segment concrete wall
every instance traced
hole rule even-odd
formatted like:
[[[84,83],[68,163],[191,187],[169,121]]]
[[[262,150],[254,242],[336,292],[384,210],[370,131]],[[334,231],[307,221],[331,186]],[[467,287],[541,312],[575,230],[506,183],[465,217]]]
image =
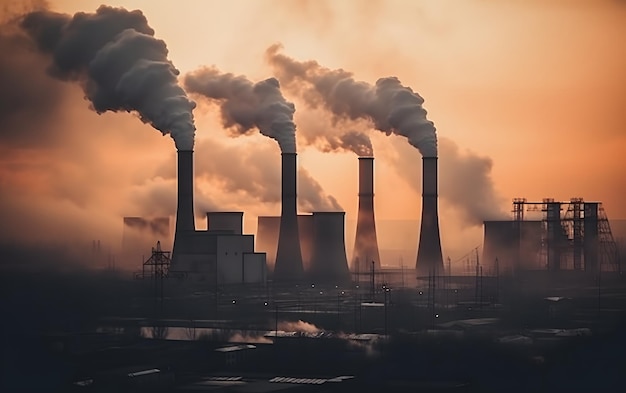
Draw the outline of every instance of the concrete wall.
[[[267,275],[266,261],[266,257],[265,253],[243,253],[243,283],[250,283],[265,284]]]
[[[218,282],[225,284],[230,284],[241,283],[243,280],[243,269],[244,253],[254,253],[254,239],[252,235],[217,235],[217,249],[218,271]]]

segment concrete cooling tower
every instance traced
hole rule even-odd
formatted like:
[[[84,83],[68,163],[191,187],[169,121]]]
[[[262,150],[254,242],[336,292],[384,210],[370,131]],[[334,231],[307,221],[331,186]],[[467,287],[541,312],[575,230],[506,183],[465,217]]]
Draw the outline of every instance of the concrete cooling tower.
[[[177,174],[178,178],[177,195],[177,204],[176,221],[172,264],[177,262],[177,256],[186,252],[190,247],[190,239],[195,231],[195,225],[193,203],[193,151],[183,151],[179,150],[177,154],[178,160]]]
[[[288,281],[301,280],[304,274],[300,244],[297,217],[296,186],[296,159],[297,155],[294,153],[282,153],[282,191],[281,195],[282,201],[280,227],[274,274],[274,281]]]
[[[347,281],[350,277],[347,261],[345,243],[345,212],[313,212],[313,246],[310,271],[309,276],[312,280],[323,283],[334,284]]]
[[[421,225],[416,265],[417,277],[425,277],[431,275],[443,275],[444,273],[438,218],[438,178],[437,157],[423,157],[422,196],[422,208]]]
[[[375,270],[380,270],[380,258],[377,240],[376,229],[374,214],[374,190],[373,183],[374,157],[359,157],[359,195],[358,216],[354,248],[352,259],[352,269],[356,272],[367,272],[371,270],[371,262],[374,261]]]

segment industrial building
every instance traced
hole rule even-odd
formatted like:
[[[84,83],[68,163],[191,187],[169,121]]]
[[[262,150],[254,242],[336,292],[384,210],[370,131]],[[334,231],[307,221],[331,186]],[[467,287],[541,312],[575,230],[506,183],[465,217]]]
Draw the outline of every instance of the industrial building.
[[[243,220],[243,212],[207,212],[207,230],[196,230],[193,208],[193,151],[178,151],[178,198],[176,228],[172,259],[170,269],[177,272],[183,272],[188,279],[196,281],[205,281],[212,285],[254,283],[263,283],[266,279],[266,257],[264,253],[254,253],[254,236],[242,234]]]
[[[539,202],[528,201],[524,198],[515,198],[513,202],[513,220],[503,221],[484,221],[484,232],[483,264],[494,273],[497,269],[499,274],[512,274],[524,270],[573,271],[584,271],[594,274],[601,271],[620,271],[619,251],[613,237],[608,218],[600,202],[586,202],[581,198],[573,198],[567,202],[561,202],[547,197]],[[527,219],[528,213],[541,213],[541,219]]]

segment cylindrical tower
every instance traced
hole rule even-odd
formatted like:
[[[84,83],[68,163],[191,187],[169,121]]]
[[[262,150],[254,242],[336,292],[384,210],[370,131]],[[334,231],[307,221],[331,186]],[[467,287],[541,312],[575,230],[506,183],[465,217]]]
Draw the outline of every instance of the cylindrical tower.
[[[312,280],[322,283],[333,284],[346,281],[350,278],[346,255],[345,240],[345,212],[313,212],[313,247],[309,275]]]
[[[297,214],[296,187],[296,153],[282,153],[282,201],[280,226],[274,275],[274,281],[284,281],[299,280],[303,278],[303,269],[301,249],[300,247]]]
[[[193,203],[193,151],[189,150],[179,150],[177,154],[178,165],[177,172],[178,179],[177,190],[177,204],[176,221],[172,263],[176,263],[178,255],[186,252],[189,242],[190,234],[195,231],[195,225]]]
[[[353,254],[352,259],[352,269],[356,272],[369,272],[371,268],[371,262],[374,261],[375,270],[380,270],[380,258],[377,240],[376,229],[374,214],[374,187],[373,185],[374,157],[359,157],[359,195],[358,216]]]
[[[416,269],[418,277],[422,277],[432,275],[442,275],[444,274],[438,217],[438,178],[437,157],[423,157],[422,194],[422,211],[420,235],[416,263]]]

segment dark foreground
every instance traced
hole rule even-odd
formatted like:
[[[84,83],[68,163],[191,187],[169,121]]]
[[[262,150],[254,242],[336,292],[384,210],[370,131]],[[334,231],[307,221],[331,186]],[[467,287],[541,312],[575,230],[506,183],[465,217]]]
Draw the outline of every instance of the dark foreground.
[[[55,274],[42,272],[16,275],[2,274],[2,335],[0,392],[186,392],[190,391],[247,392],[626,392],[626,328],[623,284],[602,288],[601,303],[591,295],[599,291],[567,288],[569,299],[564,302],[545,301],[543,295],[565,295],[552,288],[547,292],[536,291],[516,296],[505,287],[500,291],[501,304],[474,304],[476,290],[460,287],[447,298],[438,294],[437,314],[436,324],[418,291],[405,293],[405,298],[380,298],[387,308],[361,309],[361,301],[350,287],[308,290],[249,293],[248,289],[221,290],[219,298],[199,292],[184,293],[166,292],[165,304],[158,303],[161,320],[178,321],[222,321],[218,334],[197,334],[194,327],[184,339],[167,336],[167,327],[157,324],[150,289],[112,273]],[[273,329],[280,319],[281,324],[301,320],[317,325],[315,334],[273,338],[263,333]],[[123,316],[113,330],[101,330],[106,316]],[[234,335],[232,329],[256,329],[254,334]],[[152,329],[152,335],[168,339],[146,338],[146,329]],[[375,333],[379,335],[354,336],[358,333]]]

